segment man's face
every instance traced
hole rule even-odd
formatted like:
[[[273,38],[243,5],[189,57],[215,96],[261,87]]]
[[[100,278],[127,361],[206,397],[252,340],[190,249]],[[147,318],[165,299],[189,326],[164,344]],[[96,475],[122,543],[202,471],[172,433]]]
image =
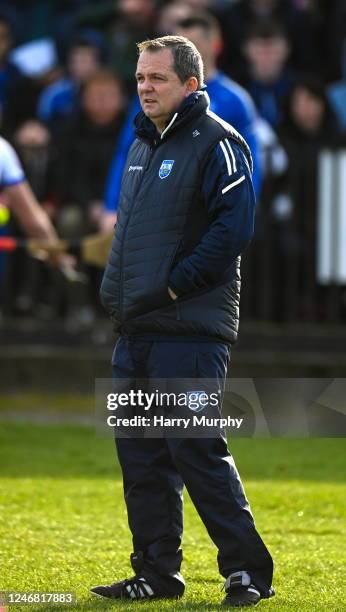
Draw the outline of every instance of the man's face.
[[[291,103],[291,112],[296,124],[306,132],[315,132],[320,128],[323,121],[325,110],[325,105],[322,99],[314,95],[308,90],[302,86],[301,87],[297,87],[293,95]]]
[[[116,81],[112,82],[96,82],[88,84],[84,92],[82,101],[83,107],[89,118],[97,125],[106,125],[115,120],[123,108],[123,96],[120,87]]]
[[[244,51],[247,58],[250,63],[250,69],[253,75],[260,80],[266,82],[270,82],[279,77],[283,69],[289,53],[289,46],[285,38],[281,36],[274,36],[270,38],[254,38],[245,43]]]
[[[142,108],[146,116],[150,118],[159,130],[162,131],[166,125],[168,119],[176,110],[182,101],[193,91],[197,89],[197,79],[189,79],[186,83],[182,83],[173,68],[173,56],[171,50],[166,48],[159,51],[143,51],[139,56],[136,73],[138,93]]]
[[[93,47],[83,46],[75,46],[70,52],[68,60],[68,65],[69,71],[73,79],[80,83],[86,82],[90,77],[94,75],[100,67],[100,63],[97,52]]]

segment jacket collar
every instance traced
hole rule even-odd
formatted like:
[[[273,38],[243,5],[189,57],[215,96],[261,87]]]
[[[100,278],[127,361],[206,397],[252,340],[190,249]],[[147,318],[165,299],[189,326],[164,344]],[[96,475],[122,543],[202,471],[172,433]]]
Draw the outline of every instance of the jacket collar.
[[[189,97],[185,98],[176,111],[169,119],[163,132],[159,134],[154,124],[142,111],[137,114],[134,121],[135,127],[135,133],[137,137],[148,142],[150,145],[155,146],[161,141],[165,139],[178,129],[197,118],[197,117],[206,112],[209,107],[210,102],[207,92],[199,90],[193,93]]]

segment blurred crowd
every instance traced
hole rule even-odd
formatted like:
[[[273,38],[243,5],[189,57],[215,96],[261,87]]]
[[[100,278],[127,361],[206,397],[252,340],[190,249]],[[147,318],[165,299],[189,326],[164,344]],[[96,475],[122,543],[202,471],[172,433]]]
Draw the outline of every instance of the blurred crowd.
[[[248,138],[256,140],[252,147],[257,166],[256,183],[258,214],[256,237],[244,265],[255,280],[244,299],[245,315],[276,320],[291,318],[324,320],[328,316],[324,289],[316,280],[316,229],[319,154],[325,148],[336,150],[346,145],[346,0],[90,0],[0,0],[0,134],[11,142],[18,154],[37,199],[49,214],[62,238],[75,241],[90,233],[110,231],[115,222],[120,175],[132,136],[132,119],[138,108],[134,75],[137,58],[136,42],[160,35],[177,33],[188,36],[199,48],[206,63],[206,82],[212,104],[215,84],[215,111],[219,102],[227,119]],[[68,286],[41,263],[19,251],[6,256],[0,252],[1,307],[6,314],[38,316],[48,318],[63,317],[72,328],[91,325],[97,316],[102,316],[97,296],[101,270],[90,267],[84,268],[89,282],[81,287]],[[20,229],[1,214],[0,234],[20,234]],[[269,283],[267,303],[258,306],[258,282],[264,288]],[[246,116],[247,126],[236,112],[236,98]],[[268,277],[270,271],[270,280],[262,283],[260,275]]]

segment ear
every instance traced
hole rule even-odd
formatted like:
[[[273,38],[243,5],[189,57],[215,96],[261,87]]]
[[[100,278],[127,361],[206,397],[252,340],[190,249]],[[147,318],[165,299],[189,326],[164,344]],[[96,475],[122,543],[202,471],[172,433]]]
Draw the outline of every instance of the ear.
[[[186,97],[188,96],[195,91],[199,90],[198,89],[198,81],[196,77],[190,77],[187,82],[186,85]]]

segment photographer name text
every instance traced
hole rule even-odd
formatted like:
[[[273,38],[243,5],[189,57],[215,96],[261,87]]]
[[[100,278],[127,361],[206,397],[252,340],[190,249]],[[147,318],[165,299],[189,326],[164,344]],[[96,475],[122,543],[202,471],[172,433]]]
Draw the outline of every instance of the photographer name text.
[[[209,417],[193,415],[192,417],[181,418],[173,417],[165,417],[161,415],[155,415],[151,418],[137,415],[130,418],[116,417],[114,414],[107,417],[107,425],[111,427],[153,427],[176,428],[178,427],[186,429],[189,427],[201,427],[234,428],[238,429],[243,425],[244,418],[218,417],[213,418]]]

